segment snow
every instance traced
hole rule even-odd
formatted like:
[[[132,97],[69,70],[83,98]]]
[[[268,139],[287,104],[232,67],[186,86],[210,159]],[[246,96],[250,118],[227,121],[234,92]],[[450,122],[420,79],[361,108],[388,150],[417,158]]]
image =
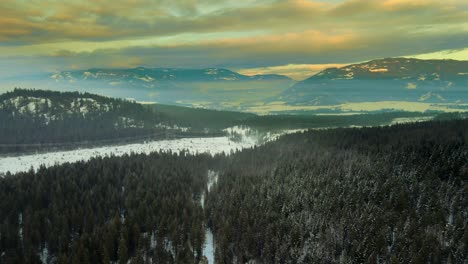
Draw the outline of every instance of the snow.
[[[6,102],[10,101],[9,102],[17,108],[19,112],[23,114],[26,113],[36,113],[37,109],[36,110],[36,105],[43,105],[47,102],[49,102],[48,99],[33,97],[28,97],[18,96],[13,98],[12,98],[5,101]],[[22,105],[25,103],[23,102],[29,102],[25,105]]]
[[[410,123],[419,122],[429,121],[433,119],[433,117],[431,116],[425,116],[421,117],[410,117],[394,118],[391,123],[391,125],[400,124]]]
[[[39,255],[41,262],[41,263],[45,264],[49,263],[48,260],[48,258],[49,254],[48,249],[46,245],[42,250],[40,254]]]
[[[408,82],[406,88],[411,90],[412,89],[416,89],[417,88],[417,84],[413,83],[410,82],[409,84]]]
[[[50,76],[52,77],[50,78],[55,79],[60,79],[63,77],[58,73],[56,73]]]
[[[346,79],[353,79],[354,73],[352,72],[347,73],[346,75],[344,75]]]
[[[219,72],[217,68],[209,68],[211,69],[206,69],[205,72],[207,74],[213,75],[214,74],[218,74],[218,72]]]
[[[161,123],[158,124],[154,126],[157,128],[162,128],[172,130],[176,130],[184,132],[186,132],[191,128],[189,127],[180,127],[176,125],[172,125],[172,126]]]
[[[209,170],[208,173],[208,181],[207,186],[208,192],[211,191],[212,188],[214,184],[216,184],[218,180],[218,177],[219,173]]]
[[[151,77],[146,75],[146,76],[141,77],[135,76],[135,78],[141,80],[145,82],[151,82],[155,80],[155,79]]]
[[[205,235],[205,243],[202,250],[203,254],[207,259],[209,264],[213,264],[214,262],[214,250],[215,252],[214,245],[214,241],[213,234],[209,228],[206,228]]]
[[[218,154],[223,152],[228,154],[232,151],[240,150],[246,148],[250,148],[257,143],[253,140],[243,140],[236,142],[232,141],[227,137],[213,137],[209,138],[184,138],[172,140],[167,140],[155,141],[144,143],[138,143],[116,146],[109,146],[75,150],[44,153],[27,155],[12,157],[0,157],[0,174],[10,171],[12,173],[27,171],[31,168],[37,169],[42,164],[47,167],[68,162],[86,161],[93,157],[100,156],[120,156],[131,153],[150,153],[156,151],[166,151],[179,152],[186,149],[189,153],[203,153]]]
[[[209,264],[213,264],[214,262],[214,253],[215,249],[214,244],[214,239],[212,231],[207,227],[205,229],[205,242],[203,246],[202,253],[207,259]],[[210,192],[214,184],[216,184],[218,180],[218,177],[219,173],[211,170],[208,170],[207,192]],[[201,206],[204,207],[204,198],[205,194],[203,194],[201,198]]]
[[[388,72],[388,69],[386,68],[372,68],[374,69],[369,69],[370,72]]]
[[[420,96],[419,101],[426,101],[430,99],[435,97],[436,98],[439,100],[443,101],[447,100],[440,95],[435,93],[429,92],[427,93],[426,93]]]
[[[230,81],[237,80],[237,78],[235,77],[221,77],[218,79]]]
[[[83,73],[84,77],[83,79],[85,80],[89,78],[88,77],[96,78],[96,76],[94,76],[91,72],[87,71],[86,71]]]

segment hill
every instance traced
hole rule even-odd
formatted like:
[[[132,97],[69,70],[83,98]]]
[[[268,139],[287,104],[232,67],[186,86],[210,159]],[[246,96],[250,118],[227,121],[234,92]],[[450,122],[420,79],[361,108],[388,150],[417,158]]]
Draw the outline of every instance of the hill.
[[[219,130],[204,130],[181,126],[178,121],[165,113],[155,111],[133,101],[111,98],[87,93],[16,89],[13,91],[0,95],[0,152],[11,152],[44,147],[54,147],[68,145],[77,147],[89,144],[105,144],[143,139],[158,139],[176,136],[192,136],[196,135],[205,136],[220,133]]]

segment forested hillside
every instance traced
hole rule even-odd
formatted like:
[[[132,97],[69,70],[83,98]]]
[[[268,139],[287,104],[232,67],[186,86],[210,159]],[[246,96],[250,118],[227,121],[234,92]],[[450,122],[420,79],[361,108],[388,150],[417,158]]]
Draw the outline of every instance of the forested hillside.
[[[462,121],[434,122],[378,128],[317,131],[288,135],[276,142],[251,150],[246,150],[233,156],[230,164],[219,177],[217,185],[208,197],[207,214],[216,239],[216,255],[219,263],[244,263],[252,260],[258,263],[465,263],[467,259],[468,241],[468,199],[467,195],[468,165],[468,120]]]
[[[107,263],[111,262],[152,263],[202,263],[206,260],[201,255],[206,225],[214,232],[216,263],[465,263],[468,258],[468,199],[467,195],[468,167],[468,120],[451,120],[372,128],[334,129],[291,134],[263,146],[244,150],[228,156],[219,156],[160,153],[118,157],[96,158],[88,162],[70,163],[14,175],[8,174],[0,180],[0,263],[6,263]],[[216,171],[219,177],[209,185],[208,170]]]
[[[189,127],[195,130],[202,130],[215,131],[236,125],[248,122],[247,120],[258,117],[256,114],[249,113],[215,110],[199,108],[194,108],[177,106],[160,104],[150,104],[144,106],[162,115],[166,123],[183,127]]]
[[[105,97],[87,93],[69,92],[59,92],[36,90],[15,89],[14,91],[0,95],[0,152],[12,152],[44,147],[71,145],[81,146],[87,142],[104,143],[121,142],[141,138],[158,139],[170,137],[176,135],[182,135],[186,136],[207,134],[206,131],[194,131],[187,127],[180,127],[165,114],[149,109],[138,103],[125,100]]]
[[[162,118],[138,104],[132,102],[89,94],[71,93],[64,93],[48,91],[17,89],[0,96],[0,137],[1,143],[21,144],[26,143],[55,143],[105,139],[138,135],[150,133]]]

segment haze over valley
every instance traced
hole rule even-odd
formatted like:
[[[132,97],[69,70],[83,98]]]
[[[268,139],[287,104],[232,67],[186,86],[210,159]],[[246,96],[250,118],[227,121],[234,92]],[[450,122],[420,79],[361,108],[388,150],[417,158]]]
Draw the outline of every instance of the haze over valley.
[[[466,86],[468,82],[468,62],[451,60],[424,60],[405,58],[387,58],[335,68],[327,68],[302,81],[296,81],[286,76],[275,74],[269,74],[246,76],[230,70],[219,68],[194,69],[172,68],[150,68],[140,67],[128,69],[114,69],[98,68],[52,73],[16,80],[18,87],[32,86],[63,91],[81,91],[129,99],[148,104],[157,103],[212,109],[251,112],[259,114],[298,113],[304,112],[325,113],[392,111],[441,111],[446,112],[465,111],[468,106]]]

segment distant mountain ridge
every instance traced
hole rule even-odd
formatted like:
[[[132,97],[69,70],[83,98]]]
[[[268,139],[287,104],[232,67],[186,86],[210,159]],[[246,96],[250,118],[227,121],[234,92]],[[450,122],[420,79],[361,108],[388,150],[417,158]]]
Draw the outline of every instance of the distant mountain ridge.
[[[422,60],[410,58],[385,58],[362,63],[349,65],[339,68],[329,68],[322,71],[311,77],[306,80],[323,79],[392,79],[396,80],[400,79],[424,81],[444,81],[456,79],[468,78],[468,61],[444,60]]]
[[[101,69],[97,68],[85,70],[67,71],[52,74],[50,77],[56,80],[72,81],[85,80],[104,80],[112,82],[131,82],[143,84],[149,86],[158,82],[170,81],[177,82],[196,82],[219,81],[250,81],[273,80],[292,80],[288,77],[282,75],[274,74],[254,75],[250,76],[241,74],[227,69],[219,68],[190,69],[176,68],[152,68],[139,67],[127,69]]]
[[[294,83],[292,79],[286,76],[273,74],[268,74],[248,76],[227,69],[219,68],[192,69],[172,68],[152,68],[139,67],[127,69],[96,69],[65,71],[47,75],[44,79],[45,83],[44,88],[53,87],[63,91],[76,90],[104,94],[111,96],[125,98],[133,98],[140,101],[149,101],[167,104],[202,107],[217,109],[239,110],[239,109],[226,107],[234,102],[236,104],[243,104],[247,101],[257,100],[261,102],[272,96],[276,96]]]
[[[304,104],[321,105],[340,104],[350,102],[401,101],[430,102],[463,103],[468,102],[468,61],[442,60],[424,60],[405,58],[386,58],[358,64],[353,64],[339,68],[329,68],[318,73],[303,81],[297,83],[282,93],[280,99],[292,104]]]
[[[84,70],[63,71],[13,82],[15,86],[30,87],[63,91],[76,91],[94,93],[121,98],[132,98],[138,101],[202,108],[236,111],[264,112],[287,111],[291,108],[276,105],[292,106],[301,111],[297,106],[331,106],[332,110],[341,111],[342,108],[333,106],[364,102],[377,104],[381,102],[414,102],[432,104],[453,104],[448,108],[468,109],[468,61],[444,60],[424,60],[409,58],[385,58],[349,65],[339,68],[326,69],[302,81],[297,82],[283,75],[271,74],[248,76],[231,70],[220,68],[189,69],[179,68],[153,68],[141,67],[122,69],[93,68]],[[395,109],[382,104],[375,107],[390,110]],[[457,106],[464,104],[461,108]]]

